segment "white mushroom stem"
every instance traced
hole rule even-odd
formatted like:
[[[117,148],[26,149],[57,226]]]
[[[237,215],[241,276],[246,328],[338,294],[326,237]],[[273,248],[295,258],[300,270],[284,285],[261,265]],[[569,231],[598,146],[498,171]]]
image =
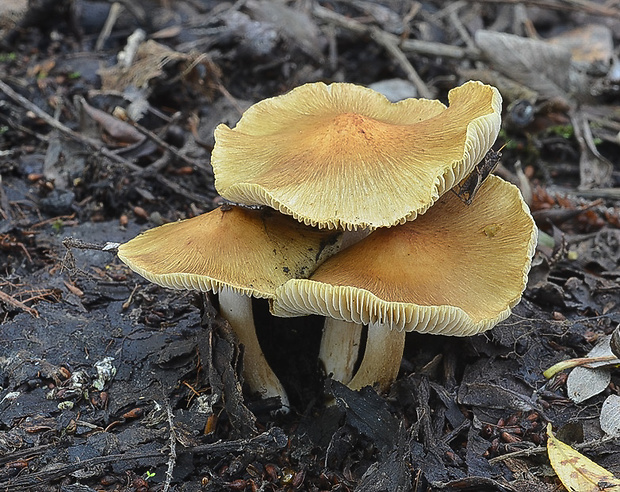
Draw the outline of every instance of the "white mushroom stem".
[[[326,317],[320,346],[319,359],[322,363],[325,370],[325,374],[340,382],[347,384],[353,377],[355,365],[359,357],[359,351],[363,325]],[[360,241],[369,235],[371,231],[367,229],[349,230],[344,231],[341,240],[340,251]]]
[[[358,390],[366,386],[378,386],[381,391],[387,391],[397,377],[404,350],[406,332],[392,329],[388,326],[377,323],[369,323],[365,352],[359,368],[355,375],[346,385],[352,389]]]
[[[363,325],[334,319],[327,316],[324,325],[319,354],[319,359],[322,363],[325,370],[325,374],[340,382],[347,384],[353,377],[355,365],[359,355],[361,336],[363,329]]]
[[[220,315],[227,320],[244,350],[243,354],[243,376],[252,392],[259,393],[262,398],[279,397],[283,411],[287,412],[290,407],[288,397],[281,383],[269,365],[260,346],[256,333],[253,317],[252,302],[250,297],[225,288],[219,292]]]

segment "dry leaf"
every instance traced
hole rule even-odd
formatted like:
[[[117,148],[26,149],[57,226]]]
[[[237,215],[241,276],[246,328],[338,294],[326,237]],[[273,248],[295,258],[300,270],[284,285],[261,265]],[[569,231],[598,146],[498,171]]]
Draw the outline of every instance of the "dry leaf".
[[[289,7],[284,2],[271,0],[250,0],[245,2],[245,6],[251,11],[254,18],[262,22],[269,22],[291,43],[293,43],[300,47],[303,51],[314,58],[318,61],[322,61],[324,58],[322,51],[323,40],[320,31],[316,25],[310,18],[306,12]]]
[[[550,462],[558,477],[566,489],[571,492],[616,492],[620,491],[620,480],[604,468],[584,456],[568,445],[555,438],[552,432],[551,424],[548,424],[547,431],[548,438],[547,447]]]
[[[81,97],[80,101],[85,112],[111,137],[117,142],[126,143],[136,143],[144,140],[144,136],[130,124],[115,117],[105,112],[91,106]]]
[[[83,297],[84,296],[84,292],[80,289],[71,283],[67,281],[63,281],[64,284],[70,292],[79,297]]]
[[[591,65],[597,62],[608,65],[612,59],[614,50],[613,43],[613,35],[612,31],[609,27],[599,24],[589,24],[565,32],[548,40],[552,44],[558,45],[567,48],[571,51],[573,61],[579,62]]]
[[[489,61],[492,68],[500,72],[517,82],[539,93],[543,99],[559,98],[567,101],[571,100],[568,94],[570,89],[571,53],[568,49],[542,41],[492,31],[478,30],[475,35],[475,40],[477,45]]]
[[[603,368],[597,368],[575,367],[568,376],[567,383],[567,396],[576,403],[580,403],[600,393],[606,389],[611,380],[611,375],[609,369]]]
[[[195,53],[188,54],[175,51],[162,44],[150,40],[141,44],[131,67],[125,69],[120,63],[114,66],[100,69],[98,73],[102,81],[102,90],[109,90],[122,91],[131,85],[141,89],[149,87],[153,84],[153,79],[165,76],[165,68],[170,66],[171,77],[180,75],[187,79],[208,92],[210,81],[218,79],[221,73],[219,69],[207,54]],[[203,65],[207,75],[199,77],[200,80],[192,80],[193,68],[197,65]]]
[[[559,371],[574,367],[567,379],[567,394],[574,402],[579,403],[600,393],[606,389],[609,384],[611,379],[610,368],[616,366],[620,361],[612,352],[610,346],[610,336],[605,336],[600,339],[596,346],[592,348],[585,358],[571,359],[563,361],[549,368],[543,373],[546,378],[550,378]]]
[[[580,189],[586,189],[613,186],[612,178],[613,164],[607,159],[601,155],[595,145],[591,127],[583,111],[576,111],[571,116],[575,138],[579,145],[581,151],[580,158]]]
[[[620,396],[612,394],[605,401],[602,406],[600,417],[600,424],[601,428],[606,434],[614,436],[620,436]]]

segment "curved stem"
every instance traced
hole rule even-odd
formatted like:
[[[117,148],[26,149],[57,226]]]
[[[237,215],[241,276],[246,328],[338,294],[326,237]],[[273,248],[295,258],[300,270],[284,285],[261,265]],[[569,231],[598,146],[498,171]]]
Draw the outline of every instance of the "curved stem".
[[[223,289],[219,293],[220,315],[227,320],[234,332],[240,344],[244,346],[243,357],[243,376],[252,392],[259,393],[262,398],[279,397],[283,411],[287,412],[290,408],[288,397],[281,383],[269,365],[260,346],[256,333],[253,317],[251,297],[236,293],[229,289]]]
[[[338,320],[328,317],[325,321],[319,354],[319,360],[323,363],[326,375],[331,375],[334,379],[346,384],[352,379],[355,365],[359,355],[360,342],[363,325],[355,323]]]
[[[404,350],[406,332],[394,330],[384,325],[372,323],[368,325],[368,334],[365,352],[359,368],[352,380],[346,385],[352,389],[357,390],[369,385],[373,386],[378,385],[381,391],[387,391],[397,377]]]

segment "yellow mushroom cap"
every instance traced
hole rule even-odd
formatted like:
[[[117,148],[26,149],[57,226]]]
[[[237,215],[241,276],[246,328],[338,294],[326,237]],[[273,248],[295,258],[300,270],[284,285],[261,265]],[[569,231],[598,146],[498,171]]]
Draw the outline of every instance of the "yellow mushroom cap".
[[[526,205],[516,187],[495,176],[488,176],[472,205],[466,205],[453,193],[446,194],[425,214],[413,221],[388,229],[379,229],[361,241],[329,258],[306,280],[290,280],[277,289],[272,305],[273,314],[285,317],[306,314],[318,314],[356,323],[381,323],[396,329],[449,335],[468,336],[488,329],[509,316],[511,308],[518,303],[524,290],[537,239],[537,229]]]
[[[238,293],[263,298],[272,298],[277,287],[290,279],[307,277],[324,258],[336,251],[339,246],[339,234],[311,228],[273,210],[250,210],[236,207],[226,210],[220,208],[193,218],[164,225],[147,231],[118,247],[118,257],[133,270],[152,282],[169,288],[219,292],[224,286]]]
[[[437,100],[409,99],[394,103],[371,89],[347,83],[312,83],[301,86],[284,95],[259,102],[246,111],[233,130],[222,124],[215,129],[216,142],[212,155],[216,188],[222,196],[234,202],[269,206],[312,226],[347,229],[389,227],[415,218],[426,211],[438,198],[468,175],[491,147],[500,129],[501,97],[496,88],[477,82],[469,82],[449,92],[449,108]]]

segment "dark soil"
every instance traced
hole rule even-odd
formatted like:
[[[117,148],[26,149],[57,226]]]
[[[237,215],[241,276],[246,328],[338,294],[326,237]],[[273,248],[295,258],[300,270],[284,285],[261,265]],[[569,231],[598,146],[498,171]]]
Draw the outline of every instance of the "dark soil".
[[[579,404],[566,397],[566,372],[546,381],[541,372],[560,360],[582,356],[620,323],[620,216],[618,128],[620,12],[600,3],[538,1],[531,5],[493,2],[316,1],[283,3],[254,0],[233,3],[204,0],[126,3],[107,37],[102,34],[111,3],[85,0],[10,2],[0,8],[0,331],[0,490],[67,491],[251,490],[366,491],[553,491],[559,484],[546,456],[546,425],[551,422],[561,438],[620,477],[620,445],[601,430],[599,416],[605,397],[620,393],[619,371],[612,368],[611,382],[603,392]],[[66,237],[94,244],[127,241],[144,229],[211,210],[222,202],[215,191],[209,159],[216,124],[234,124],[248,105],[313,80],[368,83],[397,78],[411,91],[446,102],[447,90],[473,77],[499,86],[505,101],[505,126],[495,148],[506,144],[498,174],[520,185],[543,233],[525,294],[510,318],[489,332],[464,339],[409,333],[399,376],[387,395],[367,388],[357,393],[322,376],[317,363],[322,319],[312,317],[287,320],[273,318],[261,301],[254,304],[260,338],[268,359],[291,396],[291,414],[273,414],[278,402],[261,401],[242,391],[240,352],[228,324],[217,315],[217,300],[194,293],[165,290],[129,271],[110,251],[64,247]],[[546,63],[557,73],[551,90],[522,68],[520,79],[498,61],[509,54],[489,51],[475,33],[484,29],[543,39],[570,32],[558,45],[571,48],[571,38],[596,48],[578,69],[588,89],[564,89],[550,53]],[[121,72],[115,58],[138,27],[154,42],[142,53],[140,68]],[[595,43],[591,25],[606,29],[610,46]],[[425,40],[426,46],[407,45],[404,40]]]

